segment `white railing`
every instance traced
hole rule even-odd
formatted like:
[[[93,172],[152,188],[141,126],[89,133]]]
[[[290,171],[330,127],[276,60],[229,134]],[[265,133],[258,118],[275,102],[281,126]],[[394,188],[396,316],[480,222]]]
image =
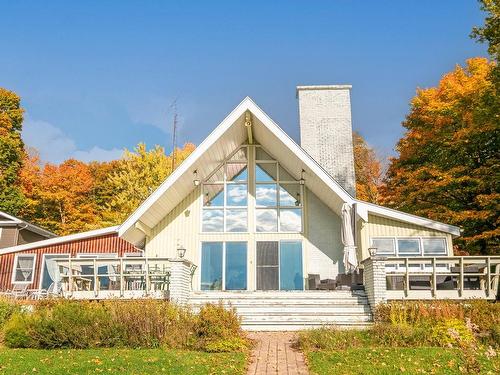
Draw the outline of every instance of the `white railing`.
[[[410,299],[449,298],[453,299],[478,298],[495,299],[497,295],[500,276],[500,256],[440,256],[436,257],[391,257],[381,260],[385,263],[386,285],[387,299]]]
[[[58,267],[61,287],[60,288],[62,296],[70,298],[86,299],[125,298],[159,297],[168,298],[171,272],[171,259],[167,258],[127,257],[114,257],[102,258],[63,258],[55,260]]]

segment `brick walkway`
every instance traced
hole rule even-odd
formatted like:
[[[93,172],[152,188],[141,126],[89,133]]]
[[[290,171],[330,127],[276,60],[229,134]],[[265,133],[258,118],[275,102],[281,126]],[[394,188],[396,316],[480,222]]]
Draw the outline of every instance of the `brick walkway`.
[[[296,337],[294,333],[286,332],[257,332],[249,334],[250,338],[256,341],[256,345],[253,351],[250,364],[247,375],[277,374],[296,375],[307,375],[308,373],[303,354],[290,346]]]

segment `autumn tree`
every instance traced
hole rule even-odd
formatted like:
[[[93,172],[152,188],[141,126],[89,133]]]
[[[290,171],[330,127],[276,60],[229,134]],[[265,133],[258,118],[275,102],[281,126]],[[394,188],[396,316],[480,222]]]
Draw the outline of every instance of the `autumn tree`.
[[[20,106],[20,97],[13,92],[0,87],[0,209],[16,215],[23,204],[23,196],[19,184],[19,175],[24,154],[24,149],[21,135],[23,116],[23,110]]]
[[[113,192],[112,196],[103,214],[106,222],[117,224],[122,222],[159,186],[172,171],[172,166],[171,155],[167,156],[161,146],[155,146],[152,150],[147,150],[146,145],[141,143],[133,151],[125,150],[123,158],[119,160],[114,170],[108,177],[105,182],[109,190]],[[193,151],[195,146],[189,143],[180,149],[176,149],[175,154],[176,165],[178,165]]]
[[[58,234],[63,235],[93,229],[99,226],[95,205],[92,196],[94,182],[92,174],[88,165],[78,160],[70,159],[58,165],[48,163],[41,167],[35,157],[26,161],[22,174],[23,189],[28,202],[24,216],[36,223]]]
[[[364,139],[358,132],[354,131],[353,134],[353,144],[354,160],[356,180],[356,196],[358,199],[373,203],[378,203],[378,191],[381,180],[381,164],[374,150],[368,145]]]
[[[465,67],[459,66],[442,78],[437,87],[417,90],[417,94],[411,102],[410,112],[403,123],[406,133],[397,145],[398,157],[392,159],[387,174],[382,192],[384,204],[401,210],[459,226],[464,230],[459,243],[471,253],[498,254],[500,233],[499,222],[500,193],[499,188],[500,166],[499,153],[500,147],[499,116],[495,109],[500,101],[493,86],[490,73],[496,65],[485,58],[474,58],[467,61]]]

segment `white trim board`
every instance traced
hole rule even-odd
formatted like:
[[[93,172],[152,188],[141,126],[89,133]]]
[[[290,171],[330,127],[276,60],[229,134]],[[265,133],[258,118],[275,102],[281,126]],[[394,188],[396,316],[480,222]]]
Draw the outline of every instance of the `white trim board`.
[[[118,226],[112,226],[114,227],[109,227],[80,233],[43,240],[21,245],[5,248],[0,250],[0,255],[18,252],[33,249],[69,242],[75,241],[77,240],[95,237],[108,234],[116,233],[118,229]]]

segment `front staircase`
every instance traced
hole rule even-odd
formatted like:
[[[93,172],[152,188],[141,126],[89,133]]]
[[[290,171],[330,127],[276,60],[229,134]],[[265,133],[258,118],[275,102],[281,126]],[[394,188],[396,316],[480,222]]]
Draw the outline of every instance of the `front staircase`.
[[[367,297],[364,291],[261,291],[254,292],[242,291],[221,292],[213,291],[205,292],[191,292],[189,304],[195,312],[203,305],[207,303],[217,303],[221,302],[228,307],[234,307],[241,318],[243,329],[250,331],[288,331],[299,330],[324,326],[333,326],[341,328],[364,328],[371,325],[373,319]]]

